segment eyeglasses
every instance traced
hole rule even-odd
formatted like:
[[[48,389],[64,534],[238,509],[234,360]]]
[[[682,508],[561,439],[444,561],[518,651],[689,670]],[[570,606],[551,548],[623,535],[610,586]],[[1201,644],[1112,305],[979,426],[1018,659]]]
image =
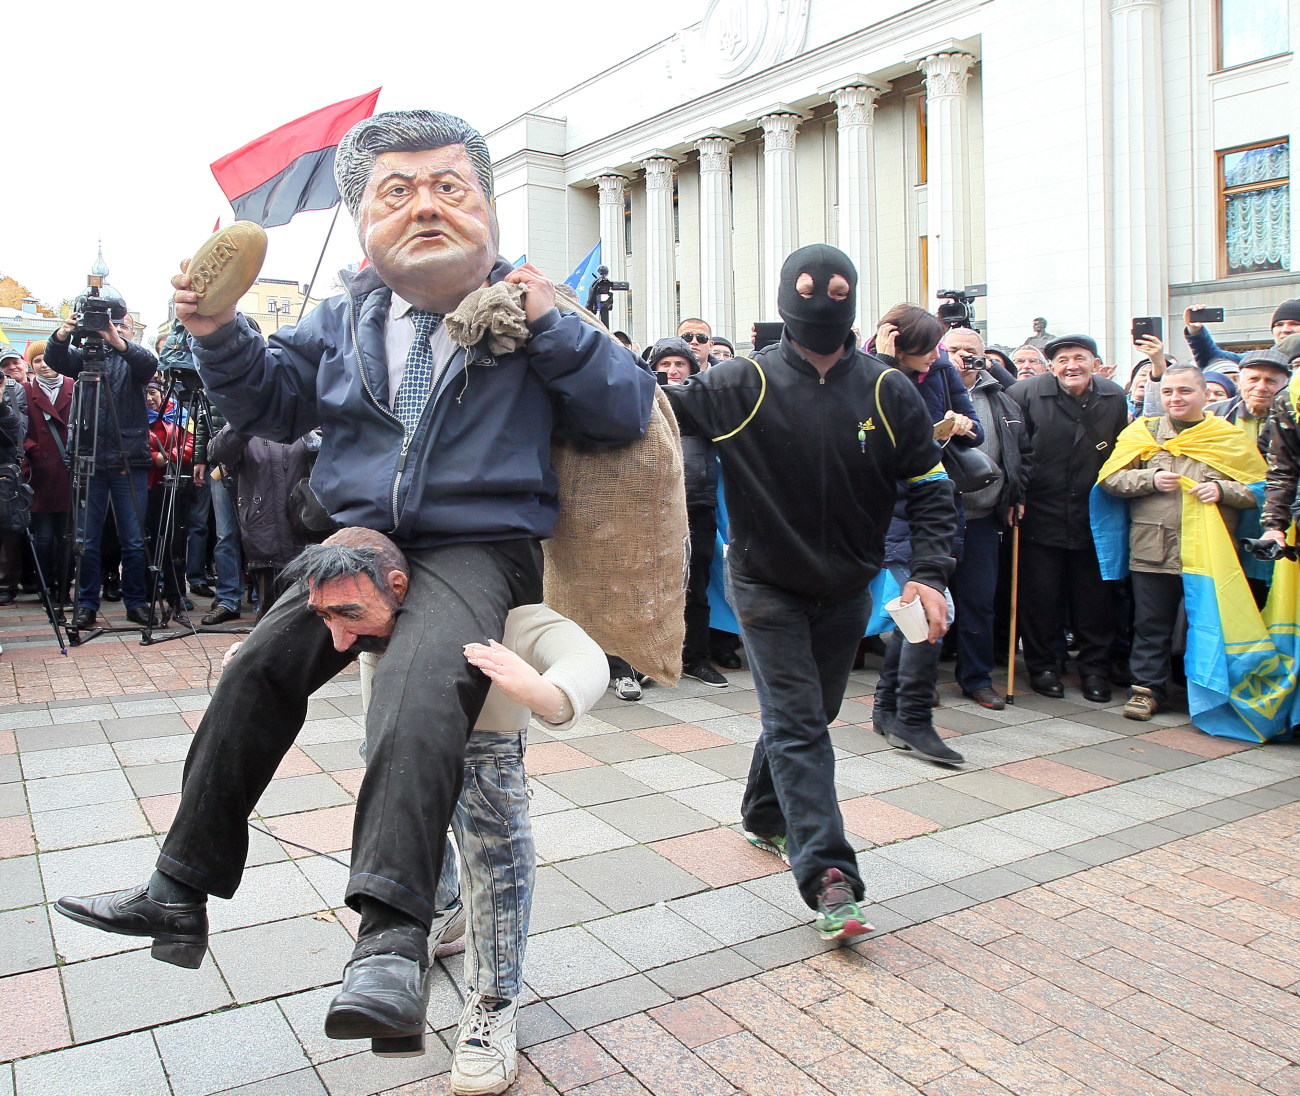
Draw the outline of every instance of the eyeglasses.
[[[694,342],[703,344],[712,342],[711,336],[707,334],[695,332],[689,332],[681,335],[681,338],[689,342]]]

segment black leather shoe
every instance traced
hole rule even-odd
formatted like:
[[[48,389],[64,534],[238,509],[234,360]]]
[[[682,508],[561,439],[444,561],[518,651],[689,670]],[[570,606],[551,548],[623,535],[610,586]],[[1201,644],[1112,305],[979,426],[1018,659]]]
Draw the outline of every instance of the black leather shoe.
[[[86,607],[81,607],[77,609],[73,619],[72,627],[79,631],[88,630],[94,627],[97,619],[97,614],[96,610]]]
[[[1005,710],[1005,699],[990,686],[978,688],[968,692],[964,691],[964,695],[973,700],[981,706],[991,710]]]
[[[103,579],[102,588],[102,599],[106,601],[115,602],[123,600],[119,580],[115,578],[106,578]]]
[[[341,989],[331,1002],[325,1021],[326,1036],[336,1039],[406,1039],[413,1036],[422,1037],[425,1030],[429,990],[428,970],[415,961],[396,954],[377,954],[351,960],[345,968]]]
[[[1107,678],[1100,675],[1087,675],[1082,678],[1082,689],[1085,700],[1097,703],[1109,703],[1112,699],[1112,688]]]
[[[63,896],[53,906],[59,913],[79,923],[108,932],[137,937],[153,937],[152,958],[178,966],[193,969],[199,968],[207,949],[208,925],[206,903],[159,903],[148,897],[146,885],[126,890],[84,898]]]
[[[215,597],[215,592],[212,586],[205,583],[191,583],[189,587],[191,593],[199,597],[206,598],[211,598]]]
[[[152,615],[147,607],[135,607],[137,608],[128,609],[126,613],[127,620],[134,624],[144,627],[156,627],[158,623],[157,619]]]
[[[712,662],[722,670],[733,671],[742,669],[742,661],[738,653],[734,650],[729,651],[715,652],[712,656]]]
[[[232,620],[240,619],[241,615],[240,610],[218,604],[213,610],[201,619],[201,623],[205,626],[219,625]]]
[[[1050,670],[1030,675],[1030,684],[1034,691],[1046,697],[1053,698],[1064,698],[1064,688],[1059,676]]]

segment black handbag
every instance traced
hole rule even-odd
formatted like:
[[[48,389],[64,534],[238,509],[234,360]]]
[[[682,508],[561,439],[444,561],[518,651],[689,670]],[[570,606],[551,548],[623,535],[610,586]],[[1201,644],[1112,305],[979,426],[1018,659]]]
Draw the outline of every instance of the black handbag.
[[[942,464],[957,493],[962,494],[974,492],[989,486],[997,480],[1001,474],[1000,468],[987,454],[977,447],[960,447],[950,444],[952,440],[951,434],[942,444]],[[949,410],[953,410],[952,403],[945,380],[944,389],[945,402]]]
[[[943,446],[942,464],[956,491],[962,494],[974,492],[989,486],[997,480],[1001,474],[999,467],[985,452],[975,447],[957,447],[945,442]]]

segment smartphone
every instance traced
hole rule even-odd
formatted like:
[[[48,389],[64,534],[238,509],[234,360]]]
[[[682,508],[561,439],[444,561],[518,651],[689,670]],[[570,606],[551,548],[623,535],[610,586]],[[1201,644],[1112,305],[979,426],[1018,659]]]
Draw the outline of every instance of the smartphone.
[[[780,322],[755,322],[753,326],[754,332],[754,351],[759,350],[773,343],[778,343],[781,338],[784,325]]]
[[[1149,317],[1135,317],[1132,321],[1132,337],[1135,342],[1144,336],[1153,335],[1157,338],[1163,339],[1163,317],[1157,316]]]
[[[1208,323],[1223,323],[1225,318],[1225,310],[1221,307],[1212,307],[1190,310],[1187,317],[1188,322],[1201,324]]]
[[[657,370],[654,371],[658,385],[661,386],[666,386],[670,383],[667,371]]]

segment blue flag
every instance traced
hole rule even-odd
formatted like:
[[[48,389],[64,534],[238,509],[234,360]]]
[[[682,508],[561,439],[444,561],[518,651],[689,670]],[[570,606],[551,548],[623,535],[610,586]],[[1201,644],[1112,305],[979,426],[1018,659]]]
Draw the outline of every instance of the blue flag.
[[[565,284],[574,289],[577,294],[580,303],[585,305],[591,285],[596,277],[596,270],[601,264],[601,245],[599,240],[586,257],[565,280]]]
[[[527,256],[525,252],[517,259],[513,265],[517,268],[523,266],[527,261]]]

